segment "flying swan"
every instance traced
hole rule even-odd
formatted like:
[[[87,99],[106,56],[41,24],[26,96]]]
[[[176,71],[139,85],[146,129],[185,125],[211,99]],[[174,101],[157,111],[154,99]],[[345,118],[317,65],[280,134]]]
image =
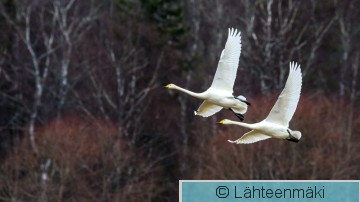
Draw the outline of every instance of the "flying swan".
[[[230,143],[243,144],[248,144],[263,140],[270,138],[274,138],[285,139],[289,141],[298,142],[301,137],[301,131],[293,131],[288,128],[290,121],[296,109],[299,99],[301,90],[302,80],[302,75],[300,67],[297,63],[291,62],[290,65],[290,70],[288,78],[285,87],[281,93],[272,109],[268,115],[265,120],[257,123],[251,124],[233,121],[225,119],[219,122],[223,124],[233,124],[242,126],[253,130],[247,133],[246,133],[240,138],[234,141],[228,140]]]
[[[241,36],[240,32],[236,29],[232,28],[228,30],[228,36],[225,48],[222,52],[220,58],[214,78],[211,85],[209,89],[204,92],[200,93],[195,93],[191,91],[184,89],[173,84],[169,84],[165,86],[166,88],[173,89],[183,92],[197,98],[205,100],[200,106],[197,111],[193,112],[197,115],[204,117],[208,117],[218,112],[223,108],[230,109],[241,121],[245,120],[243,114],[246,113],[248,105],[250,104],[245,97],[241,95],[237,97],[233,96],[233,88],[236,77],[237,70],[241,51]]]

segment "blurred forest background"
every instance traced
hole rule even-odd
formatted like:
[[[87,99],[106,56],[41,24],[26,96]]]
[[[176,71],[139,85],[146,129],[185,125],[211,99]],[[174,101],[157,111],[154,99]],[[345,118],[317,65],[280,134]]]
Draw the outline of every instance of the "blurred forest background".
[[[103,0],[76,1],[72,0],[1,0],[0,12],[0,201],[178,201],[178,179],[272,180],[299,179],[360,179],[360,114],[359,104],[360,0],[304,0]],[[245,95],[252,104],[245,116],[245,122],[258,122],[267,115],[281,91],[287,78],[290,60],[301,63],[303,75],[303,88],[298,107],[290,125],[292,129],[302,131],[303,136],[299,144],[278,140],[269,140],[249,145],[232,145],[226,139],[236,139],[248,130],[239,127],[222,126],[215,123],[223,118],[238,119],[226,109],[210,118],[197,117],[192,113],[200,106],[201,100],[161,87],[170,82],[197,92],[205,91],[212,81],[221,51],[224,47],[229,26],[242,31],[242,50],[234,93]]]

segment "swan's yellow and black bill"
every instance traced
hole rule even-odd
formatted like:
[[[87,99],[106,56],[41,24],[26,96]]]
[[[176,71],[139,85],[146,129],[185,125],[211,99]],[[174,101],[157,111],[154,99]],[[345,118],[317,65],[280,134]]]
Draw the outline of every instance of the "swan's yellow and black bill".
[[[219,121],[218,123],[222,124],[226,121],[224,120]]]
[[[171,84],[166,84],[168,85],[164,86],[166,88],[170,88]]]

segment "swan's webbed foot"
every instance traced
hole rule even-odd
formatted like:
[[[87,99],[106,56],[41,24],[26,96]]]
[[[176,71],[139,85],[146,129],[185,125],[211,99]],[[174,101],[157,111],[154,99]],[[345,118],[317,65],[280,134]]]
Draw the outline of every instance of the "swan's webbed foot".
[[[242,123],[244,120],[244,115],[243,114],[234,112],[230,107],[229,110],[233,112],[240,120]]]
[[[289,128],[287,131],[289,135],[288,139],[287,137],[286,140],[297,143],[300,141],[293,136],[291,134],[289,130]]]

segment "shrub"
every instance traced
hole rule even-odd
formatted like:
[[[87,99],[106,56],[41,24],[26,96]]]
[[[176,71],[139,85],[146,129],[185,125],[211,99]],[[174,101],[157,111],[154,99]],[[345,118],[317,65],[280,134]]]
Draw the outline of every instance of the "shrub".
[[[155,166],[151,166],[149,159],[128,140],[124,138],[114,124],[99,120],[92,121],[80,119],[79,116],[52,122],[36,130],[38,154],[33,154],[26,138],[17,143],[13,151],[2,165],[1,170],[0,197],[4,200],[47,201],[125,201],[149,201],[159,193],[159,189],[155,186],[160,183],[160,177],[161,169]]]

